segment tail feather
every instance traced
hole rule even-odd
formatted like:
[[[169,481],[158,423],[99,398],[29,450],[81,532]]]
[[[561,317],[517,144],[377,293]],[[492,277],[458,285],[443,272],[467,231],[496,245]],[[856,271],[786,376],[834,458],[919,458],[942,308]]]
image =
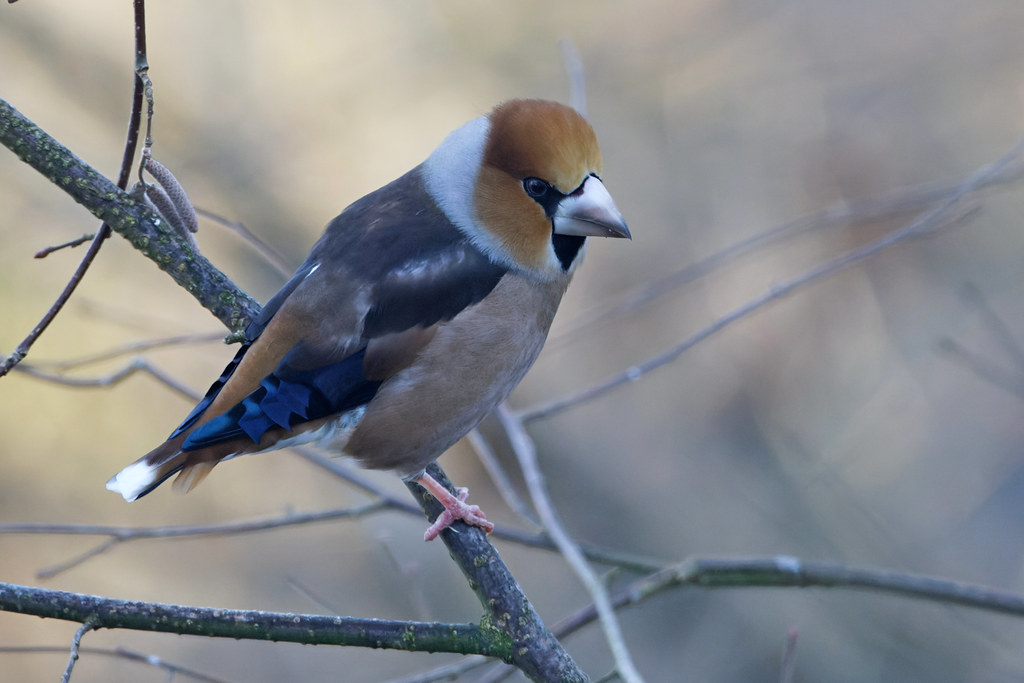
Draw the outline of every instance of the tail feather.
[[[185,462],[179,469],[178,475],[173,484],[174,489],[182,493],[187,493],[204,480],[219,460],[206,460],[195,462]]]
[[[176,438],[166,442],[138,460],[124,468],[107,482],[106,488],[122,495],[126,501],[133,501],[147,494],[183,467],[188,456],[179,449],[182,439]]]

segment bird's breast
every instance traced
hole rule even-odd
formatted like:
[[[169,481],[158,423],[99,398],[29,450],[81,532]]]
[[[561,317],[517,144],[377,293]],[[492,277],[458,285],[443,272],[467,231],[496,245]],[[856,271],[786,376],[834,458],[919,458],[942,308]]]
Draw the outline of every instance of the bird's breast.
[[[359,459],[365,466],[380,469],[393,469],[404,475],[416,473],[460,439],[511,393],[538,356],[568,281],[538,282],[510,273],[501,279],[489,296],[439,327],[431,342],[422,349],[414,362],[383,383],[343,448],[345,453]]]

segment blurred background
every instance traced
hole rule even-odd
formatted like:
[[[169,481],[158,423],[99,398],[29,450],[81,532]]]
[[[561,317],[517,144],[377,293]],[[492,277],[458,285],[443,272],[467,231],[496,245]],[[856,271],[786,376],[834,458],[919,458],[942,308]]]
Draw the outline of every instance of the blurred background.
[[[907,223],[915,213],[823,226],[753,249],[627,313],[573,330],[656,280],[808,213],[929,183],[954,182],[1003,154],[1024,132],[1024,5],[1017,0],[718,0],[567,3],[389,2],[176,2],[149,6],[149,61],[156,90],[155,156],[174,171],[197,206],[243,223],[298,264],[330,218],[350,202],[417,165],[450,130],[512,96],[570,98],[560,40],[572,39],[585,67],[590,118],[603,145],[606,183],[633,230],[632,243],[595,241],[560,311],[549,347],[510,401],[524,409],[606,380],[671,347],[775,286]],[[930,232],[758,310],[641,380],[531,426],[557,509],[576,539],[667,562],[691,556],[780,554],[933,575],[1024,592],[1024,422],[1022,418],[1024,246],[1022,186],[1009,183],[982,195],[970,220]],[[127,543],[49,579],[36,574],[92,548],[100,538],[0,534],[0,580],[130,599],[226,607],[449,621],[476,621],[482,610],[441,545],[422,543],[423,519],[391,514],[244,536]],[[840,589],[672,591],[620,615],[638,669],[652,681],[775,681],[787,630],[799,630],[795,681],[1004,681],[1024,679],[1024,622],[998,615]],[[0,521],[175,526],[355,505],[368,497],[289,452],[232,461],[186,498],[164,488],[132,506],[103,489],[108,477],[164,439],[192,405],[145,375],[103,389],[73,389],[15,373],[0,380]],[[133,77],[131,2],[27,0],[0,8],[0,95],[109,178],[117,176]],[[189,296],[115,235],[28,361],[43,367],[153,338],[225,330]],[[12,154],[0,149],[0,351],[9,353],[45,312],[81,258],[81,247],[34,261],[33,252],[95,230],[97,222]],[[451,656],[230,641],[119,631],[87,634],[86,647],[129,647],[228,681],[387,681],[456,660]],[[0,680],[54,680],[64,666],[75,624],[0,613],[0,645],[61,647],[57,654],[0,654]],[[500,551],[546,621],[552,622],[589,602],[577,579],[556,554],[499,542]],[[284,281],[239,238],[206,220],[197,235],[204,254],[262,302]],[[234,352],[215,341],[146,352],[147,360],[202,392]],[[469,448],[460,444],[440,462],[498,522],[519,526]],[[73,681],[163,681],[166,671],[85,653]],[[594,678],[612,667],[598,628],[567,638],[567,648]],[[109,375],[131,355],[74,369],[75,378]],[[397,477],[371,472],[378,484],[405,495]]]

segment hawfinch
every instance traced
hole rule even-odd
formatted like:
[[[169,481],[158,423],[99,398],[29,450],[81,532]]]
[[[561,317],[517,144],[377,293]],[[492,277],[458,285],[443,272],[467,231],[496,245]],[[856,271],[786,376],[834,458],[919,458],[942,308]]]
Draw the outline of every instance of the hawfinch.
[[[477,506],[466,505],[464,488],[455,497],[423,470],[475,426],[513,390],[539,354],[560,301],[582,257],[587,236],[630,237],[628,228],[601,180],[601,154],[593,129],[574,109],[544,100],[512,100],[453,131],[423,163],[389,184],[353,203],[331,222],[301,267],[247,328],[244,343],[220,377],[168,440],[110,479],[106,487],[133,502],[177,472],[175,487],[187,491],[199,483],[218,462],[240,455],[314,442],[352,457],[368,468],[392,470],[429,490],[446,509],[425,535],[428,541],[456,519],[491,531],[492,525]]]

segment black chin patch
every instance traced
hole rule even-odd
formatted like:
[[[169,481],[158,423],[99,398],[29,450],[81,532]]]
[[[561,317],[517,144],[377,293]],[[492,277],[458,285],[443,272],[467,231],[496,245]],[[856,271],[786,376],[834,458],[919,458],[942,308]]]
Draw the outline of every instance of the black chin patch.
[[[552,232],[552,244],[556,255],[563,270],[567,272],[585,243],[586,237],[573,235],[563,235]]]

